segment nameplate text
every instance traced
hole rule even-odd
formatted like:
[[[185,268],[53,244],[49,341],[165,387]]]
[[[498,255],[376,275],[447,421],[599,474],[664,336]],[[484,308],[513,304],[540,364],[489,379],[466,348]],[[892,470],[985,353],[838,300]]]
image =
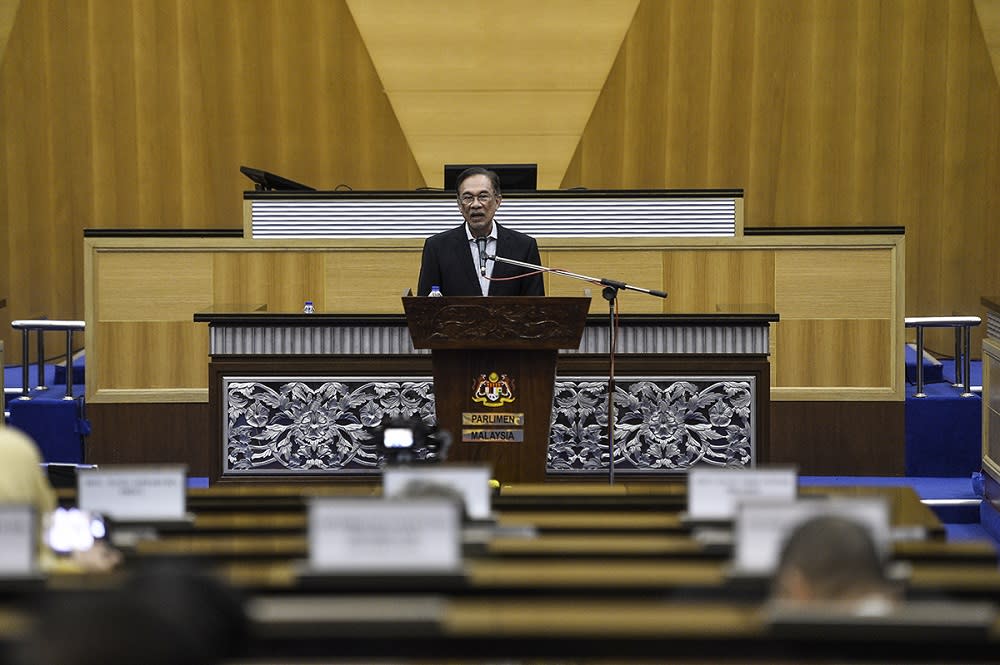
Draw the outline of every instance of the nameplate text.
[[[456,573],[461,569],[460,506],[454,501],[440,498],[398,499],[315,497],[309,502],[308,519],[309,567],[314,571],[336,573]]]
[[[186,519],[186,470],[183,466],[121,467],[106,467],[95,469],[81,469],[78,473],[78,506],[82,510],[109,516],[117,520],[132,521],[172,521]]]
[[[696,467],[688,472],[688,493],[687,516],[693,520],[725,520],[734,518],[737,507],[742,501],[754,499],[794,500],[797,493],[797,472],[793,469],[728,469]]]
[[[738,574],[769,575],[776,570],[784,543],[795,528],[811,518],[829,515],[853,520],[868,528],[876,545],[884,553],[890,545],[889,507],[884,499],[877,497],[831,497],[826,499],[820,498],[799,499],[793,502],[751,501],[741,503],[737,512],[734,537],[733,568]]]
[[[463,501],[466,515],[471,519],[488,519],[491,515],[491,491],[489,484],[491,469],[486,465],[466,465],[451,464],[420,467],[409,466],[403,467],[384,467],[382,477],[383,497],[390,498],[405,496],[429,496],[439,489],[445,493],[453,493]]]
[[[12,504],[0,506],[0,576],[15,577],[37,574],[37,555],[39,542],[35,515],[33,506]]]

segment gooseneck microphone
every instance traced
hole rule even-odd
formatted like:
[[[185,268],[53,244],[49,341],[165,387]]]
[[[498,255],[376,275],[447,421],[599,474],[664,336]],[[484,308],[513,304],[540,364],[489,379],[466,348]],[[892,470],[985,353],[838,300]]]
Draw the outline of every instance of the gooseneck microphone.
[[[476,239],[479,255],[480,270],[482,276],[486,276],[486,263],[487,257],[486,253],[487,239],[486,237],[477,237]]]

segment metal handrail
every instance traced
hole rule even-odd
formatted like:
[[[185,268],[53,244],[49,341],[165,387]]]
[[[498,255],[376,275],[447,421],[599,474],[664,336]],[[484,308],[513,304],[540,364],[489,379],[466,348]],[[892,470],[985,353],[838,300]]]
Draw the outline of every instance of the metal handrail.
[[[955,382],[951,385],[963,388],[962,397],[969,397],[975,395],[971,391],[970,381],[971,367],[971,328],[981,324],[981,318],[977,316],[949,316],[945,317],[905,317],[905,328],[916,328],[917,344],[916,378],[917,380],[916,391],[913,397],[922,398],[927,396],[924,390],[923,363],[924,347],[924,329],[928,327],[950,327],[955,328]]]
[[[11,322],[12,328],[22,331],[22,386],[21,395],[22,399],[29,399],[29,348],[30,332],[37,331],[37,375],[39,385],[34,389],[39,390],[48,390],[44,382],[44,332],[66,331],[66,391],[64,399],[73,399],[72,358],[72,338],[73,332],[85,330],[85,322],[80,320],[60,320],[36,319],[34,320],[15,320]]]

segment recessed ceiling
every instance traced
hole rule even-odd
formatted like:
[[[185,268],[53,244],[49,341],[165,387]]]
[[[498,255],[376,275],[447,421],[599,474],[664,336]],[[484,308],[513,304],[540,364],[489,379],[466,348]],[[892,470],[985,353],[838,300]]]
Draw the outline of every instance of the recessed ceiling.
[[[975,8],[993,66],[995,76],[1000,80],[1000,0],[975,0]]]
[[[540,189],[558,188],[638,6],[638,0],[513,0],[496,5],[485,3],[472,5],[430,0],[346,0],[427,186],[441,187],[444,163],[538,163]]]
[[[7,43],[14,23],[18,8],[20,4],[20,0],[0,0],[0,63],[2,63],[5,55]]]

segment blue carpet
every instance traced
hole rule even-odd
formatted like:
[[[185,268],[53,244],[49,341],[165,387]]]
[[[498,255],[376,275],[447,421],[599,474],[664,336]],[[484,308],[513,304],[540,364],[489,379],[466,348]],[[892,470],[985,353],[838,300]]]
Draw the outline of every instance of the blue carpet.
[[[944,380],[942,363],[928,354],[925,350],[923,361],[923,379],[925,384],[940,382]],[[917,356],[915,345],[906,344],[905,347],[905,377],[908,382],[916,382],[917,364],[916,360]]]
[[[1000,513],[993,507],[991,503],[987,501],[983,501],[980,507],[980,524],[985,531],[996,541],[1000,542]]]
[[[996,539],[977,521],[975,523],[945,524],[946,536],[947,540],[951,542],[960,541],[991,541],[995,544],[1000,545]]]
[[[970,475],[966,477],[947,478],[941,477],[892,477],[870,476],[799,476],[799,484],[805,486],[908,486],[913,488],[921,499],[977,499],[982,497],[977,492],[977,487]]]
[[[944,525],[947,539],[951,541],[969,540],[990,541],[1000,549],[1000,517],[994,511],[985,518],[982,514],[982,502],[963,505],[935,505],[935,500],[968,500],[977,501],[982,499],[982,481],[976,473],[965,478],[915,477],[835,476],[799,476],[800,486],[872,486],[893,487],[908,486],[913,488],[921,499],[933,510]],[[993,520],[991,524],[986,523],[988,519]]]
[[[59,364],[44,364],[43,374],[46,386],[65,385],[65,363]],[[21,365],[6,365],[4,369],[4,385],[9,388],[13,387],[20,388],[22,384],[22,377],[23,369]],[[85,384],[85,355],[81,353],[73,361],[73,381],[75,385]],[[32,362],[29,366],[29,386],[38,386],[37,373],[37,364]]]
[[[23,370],[20,365],[9,365],[4,367],[4,384],[7,389],[15,388],[20,389],[22,385],[22,376]],[[56,370],[54,365],[45,365],[43,369],[43,375],[45,379],[45,384],[51,386],[55,384],[55,374]],[[38,386],[37,375],[37,365],[33,363],[29,367],[29,386]]]
[[[61,374],[62,384],[57,381],[57,367],[49,363],[43,367],[44,384],[48,387],[43,390],[36,387],[38,383],[37,364],[28,366],[29,386],[28,399],[24,399],[18,394],[5,395],[5,411],[10,413],[8,423],[28,434],[38,444],[43,460],[50,463],[80,464],[85,461],[84,440],[90,431],[90,424],[83,416],[83,404],[85,388],[82,382],[73,384],[72,399],[66,399],[65,368]],[[4,367],[5,388],[19,389],[22,385],[23,369],[20,365]]]
[[[25,432],[37,443],[44,462],[55,463],[78,464],[85,462],[84,439],[90,432],[89,422],[82,415],[82,399],[64,399],[47,396],[30,399],[14,399],[9,402],[9,425]],[[57,394],[63,391],[55,390]]]
[[[970,386],[982,386],[982,365],[981,361],[972,360],[970,363]],[[954,382],[955,377],[954,366],[954,360],[950,359],[942,359],[941,362],[943,377],[947,382]]]
[[[920,477],[932,476],[953,477],[968,477],[981,468],[981,397],[977,394],[967,397],[961,397],[962,389],[951,385],[954,375],[954,362],[949,360],[941,363],[945,381],[924,384],[925,398],[914,398],[915,385],[907,383],[905,407],[905,472],[907,476]],[[970,385],[982,385],[982,363],[977,361],[970,365]]]
[[[72,366],[72,376],[74,384],[85,384],[85,354],[81,352],[73,359]],[[65,363],[55,364],[54,382],[65,385],[66,381],[66,370]]]

